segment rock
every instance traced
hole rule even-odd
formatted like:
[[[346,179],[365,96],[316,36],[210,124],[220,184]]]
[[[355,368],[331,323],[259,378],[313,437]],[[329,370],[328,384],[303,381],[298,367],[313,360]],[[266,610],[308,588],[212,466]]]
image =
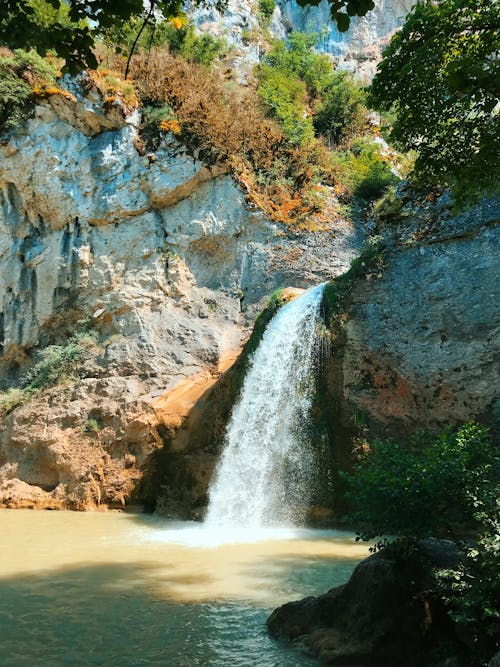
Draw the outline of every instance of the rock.
[[[267,621],[268,629],[274,637],[297,640],[325,664],[361,667],[395,666],[424,667],[435,663],[431,661],[432,652],[446,645],[448,655],[456,655],[461,659],[467,652],[457,639],[454,627],[437,595],[433,591],[432,567],[442,567],[444,563],[457,564],[462,554],[451,542],[432,540],[420,545],[420,549],[407,562],[394,558],[384,551],[371,556],[358,565],[347,583],[323,595],[285,604],[274,611]],[[460,661],[454,664],[474,664]]]
[[[446,425],[457,426],[472,419],[491,424],[499,380],[498,359],[500,322],[494,305],[500,298],[500,262],[498,256],[500,201],[495,198],[458,217],[448,216],[436,203],[435,218],[430,228],[424,225],[417,212],[396,227],[383,229],[386,247],[385,268],[377,275],[372,275],[356,284],[331,332],[333,341],[326,362],[323,391],[326,395],[325,420],[329,429],[330,444],[341,467],[349,465],[356,425],[361,420],[370,437],[391,437],[405,443],[415,432],[424,429],[437,434]]]
[[[23,384],[24,373],[40,359],[39,353],[49,345],[66,345],[72,336],[95,336],[73,371],[73,378],[41,393],[0,420],[0,474],[3,480],[18,479],[49,494],[61,505],[75,509],[120,505],[130,501],[144,472],[164,438],[179,427],[195,401],[223,372],[227,359],[242,347],[254,318],[271,292],[288,283],[304,288],[338,275],[358,252],[364,232],[348,222],[328,225],[320,232],[296,234],[266,218],[251,205],[221,164],[207,167],[191,156],[183,145],[168,135],[155,153],[157,160],[136,152],[136,119],[110,116],[98,99],[86,98],[76,82],[69,87],[77,100],[38,105],[35,115],[0,147],[0,391]],[[208,468],[202,461],[197,478]],[[0,503],[15,503],[0,494]]]
[[[342,69],[347,69],[364,82],[369,81],[374,75],[383,50],[396,30],[400,28],[416,0],[375,0],[375,7],[364,17],[352,17],[350,29],[342,34],[331,20],[329,3],[324,0],[313,7],[302,8],[295,0],[278,0],[270,22],[269,31],[274,38],[283,39],[291,30],[318,34],[318,50],[332,55]],[[192,8],[189,13],[199,31],[226,40],[236,54],[232,59],[232,65],[236,69],[238,81],[245,83],[250,79],[253,66],[257,63],[265,47],[266,33],[258,23],[259,0],[229,0],[224,11],[220,13],[211,5]]]
[[[359,79],[365,82],[369,81],[374,75],[383,50],[396,30],[402,26],[407,15],[415,3],[415,0],[375,0],[375,7],[363,17],[351,17],[350,29],[344,33],[339,32],[335,24],[330,19],[330,4],[324,0],[316,7],[301,8],[295,0],[282,0],[279,2],[283,23],[288,29],[319,34],[318,50],[331,54],[338,62],[340,68],[348,69]]]

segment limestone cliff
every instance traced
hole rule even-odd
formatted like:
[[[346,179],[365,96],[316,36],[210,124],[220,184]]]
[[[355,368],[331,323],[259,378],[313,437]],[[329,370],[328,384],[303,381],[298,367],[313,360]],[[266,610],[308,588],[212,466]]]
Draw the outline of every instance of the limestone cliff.
[[[487,201],[471,211],[455,216],[440,202],[428,202],[412,211],[412,202],[402,209],[403,218],[382,226],[385,248],[385,267],[381,272],[371,273],[356,284],[333,328],[333,340],[324,375],[327,400],[327,421],[331,426],[330,437],[341,458],[348,458],[352,444],[351,435],[362,426],[370,435],[391,436],[405,440],[419,429],[426,428],[435,432],[447,425],[455,425],[474,419],[491,423],[498,394],[499,377],[500,321],[497,305],[500,297],[500,263],[498,257],[500,203],[499,199]]]
[[[318,34],[318,50],[331,54],[343,69],[347,69],[353,72],[357,78],[367,82],[373,77],[383,49],[388,43],[394,32],[402,26],[407,15],[415,3],[415,0],[375,0],[375,8],[364,17],[352,17],[349,31],[342,33],[338,30],[330,15],[330,6],[326,0],[322,0],[316,7],[301,8],[295,0],[278,0],[269,25],[270,34],[274,37],[282,39],[291,30]],[[226,12],[220,14],[212,7],[204,7],[193,10],[192,15],[198,30],[223,38],[236,49],[235,63],[240,72],[245,71],[259,60],[263,47],[262,27],[259,22],[259,0],[245,0],[241,2],[229,0]]]
[[[73,87],[77,102],[54,95],[16,133],[2,137],[0,148],[0,390],[27,385],[26,375],[49,345],[77,344],[79,357],[64,383],[35,392],[15,408],[6,410],[0,426],[0,505],[86,508],[101,505],[120,506],[129,500],[151,454],[163,443],[159,432],[177,427],[195,400],[226,367],[240,347],[255,313],[268,294],[281,285],[309,286],[342,272],[359,249],[360,235],[351,224],[328,226],[322,232],[297,234],[265,218],[244,196],[222,166],[207,168],[170,134],[155,154],[142,155],[135,149],[137,112],[126,119],[114,106],[106,110],[97,93]]]
[[[288,29],[317,33],[320,37],[318,45],[319,49],[334,56],[342,68],[352,71],[359,79],[367,81],[373,77],[383,49],[388,43],[394,32],[402,26],[407,15],[415,3],[415,0],[375,0],[375,8],[363,17],[353,17],[348,31],[344,33],[339,32],[335,24],[331,21],[328,2],[322,0],[317,7],[302,8],[293,0],[285,0],[280,3],[283,24]]]
[[[311,518],[321,520],[332,515],[324,509],[342,513],[342,488],[336,476],[339,469],[351,468],[352,452],[359,438],[392,437],[406,442],[411,435],[425,428],[433,432],[474,419],[490,423],[498,393],[498,361],[500,322],[498,312],[500,263],[497,255],[500,201],[490,201],[460,216],[453,215],[445,197],[433,203],[414,196],[403,206],[399,220],[380,224],[384,266],[360,268],[358,277],[347,280],[339,308],[331,318],[325,302],[325,315],[329,329],[325,341],[325,353],[313,415],[312,446],[317,448],[322,464],[319,469]],[[241,383],[245,362],[245,355],[202,397],[159,458],[153,494],[161,511],[184,516],[199,516],[207,499],[208,483],[222,445],[225,427]]]

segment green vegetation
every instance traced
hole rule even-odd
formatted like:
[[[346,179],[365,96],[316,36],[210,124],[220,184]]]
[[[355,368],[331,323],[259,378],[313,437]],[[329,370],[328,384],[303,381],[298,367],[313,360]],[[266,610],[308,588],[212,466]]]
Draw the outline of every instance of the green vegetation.
[[[392,553],[402,555],[418,538],[435,537],[451,537],[458,540],[466,534],[462,545],[466,554],[463,563],[455,570],[441,572],[440,577],[440,591],[456,621],[470,627],[474,632],[498,637],[500,628],[500,581],[498,574],[500,563],[500,462],[497,439],[484,427],[470,423],[457,430],[446,429],[437,437],[421,434],[413,439],[408,447],[403,447],[392,441],[377,440],[370,446],[366,446],[352,474],[342,473],[349,488],[349,497],[353,510],[349,519],[358,529],[359,538],[365,540],[382,537],[375,548],[390,548]],[[396,542],[390,542],[389,536],[400,536]]]
[[[276,0],[259,0],[258,13],[258,17],[260,25],[264,28],[268,28],[270,24],[273,13],[276,6]]]
[[[336,71],[334,76],[327,77],[323,84],[321,92],[322,100],[315,111],[313,121],[315,132],[325,140],[329,146],[337,146],[360,133],[366,126],[366,119],[365,94],[363,90],[352,78],[349,73],[342,71]]]
[[[141,136],[146,146],[150,150],[157,150],[162,137],[162,133],[172,126],[176,120],[175,115],[170,105],[165,104],[159,107],[151,106],[146,106],[142,107],[142,117]]]
[[[380,197],[373,205],[371,212],[372,215],[375,220],[383,224],[392,224],[397,222],[403,217],[403,200],[397,195],[396,185],[390,185],[387,189],[383,196]]]
[[[332,154],[332,162],[335,174],[350,196],[354,196],[364,199],[373,199],[379,197],[387,187],[396,184],[399,179],[391,170],[390,163],[381,156],[380,147],[372,138],[364,137],[353,142],[350,149]]]
[[[27,114],[33,108],[37,95],[46,90],[55,87],[57,72],[56,65],[43,58],[33,51],[16,50],[13,54],[7,51],[2,52],[0,56],[0,130],[8,130],[14,127],[24,120]]]
[[[6,414],[18,406],[26,402],[40,391],[57,384],[65,379],[69,379],[73,377],[77,367],[83,356],[85,349],[95,345],[97,333],[93,332],[85,332],[74,335],[65,345],[51,345],[42,350],[39,354],[39,360],[25,376],[21,388],[12,388],[4,392],[0,392],[0,415]]]
[[[300,165],[312,185],[322,182],[335,185],[338,194],[347,198],[372,199],[381,195],[385,188],[399,180],[392,172],[389,158],[382,156],[380,144],[368,136],[367,112],[364,91],[347,72],[337,71],[329,57],[314,50],[317,38],[314,34],[292,33],[287,42],[276,41],[256,69],[259,82],[258,93],[269,115],[279,123],[287,140],[301,157]],[[260,182],[264,184],[282,182],[287,176],[293,180],[297,175],[296,171],[292,172],[284,165],[274,173],[261,174]],[[303,201],[308,201],[304,190],[301,195]]]
[[[315,135],[321,136],[331,145],[338,145],[350,139],[363,130],[366,124],[366,111],[363,92],[348,73],[336,71],[330,58],[326,55],[315,52],[314,47],[317,41],[317,34],[291,33],[287,42],[275,41],[272,48],[264,57],[257,69],[260,96],[272,116],[280,122],[288,139],[297,146],[309,143]]]
[[[209,67],[213,64],[215,59],[223,57],[229,51],[225,40],[216,38],[208,34],[197,35],[194,26],[184,20],[178,24],[167,21],[158,21],[152,22],[141,32],[143,19],[136,17],[120,25],[113,25],[104,32],[103,37],[104,43],[118,53],[129,53],[139,33],[140,33],[135,50],[149,52],[151,48],[168,47],[170,52],[182,55],[186,60]]]
[[[78,0],[3,0],[0,4],[0,42],[10,48],[33,48],[43,56],[52,49],[65,60],[65,71],[75,73],[88,67],[96,69],[97,65],[94,49],[98,40],[112,27],[119,28],[131,19],[139,19],[144,26],[154,22],[156,12],[160,12],[165,18],[178,22],[182,16],[183,0],[149,0],[145,3],[141,0],[92,0],[85,2]],[[373,0],[329,0],[333,20],[337,21],[340,31],[349,29],[350,16],[365,14],[374,7]],[[272,0],[261,0],[260,8],[263,18],[269,15]],[[226,1],[217,0],[212,4],[221,11],[225,10]],[[319,0],[299,0],[302,6],[317,5]],[[207,4],[206,0],[194,0],[195,5]]]
[[[287,139],[294,145],[301,146],[314,139],[314,131],[311,118],[305,115],[304,109],[307,98],[306,85],[299,79],[271,66],[266,63],[266,58],[263,64],[259,66],[259,94],[269,113],[273,117],[279,122]]]
[[[96,435],[99,433],[100,429],[99,425],[96,419],[92,418],[89,418],[85,426],[85,432],[92,435]]]
[[[487,0],[426,0],[416,4],[401,31],[396,33],[387,49],[371,88],[370,105],[394,113],[394,122],[390,134],[391,140],[405,150],[413,149],[417,152],[415,175],[421,182],[451,186],[459,204],[476,200],[482,192],[498,190],[498,175],[500,171],[500,118],[499,113],[500,67],[497,55],[500,50],[500,4]]]
[[[96,41],[113,25],[119,26],[134,16],[152,19],[155,9],[159,10],[168,18],[182,15],[182,2],[178,0],[150,0],[148,8],[144,8],[142,0],[93,0],[84,3],[77,0],[71,0],[67,3],[63,0],[3,0],[0,6],[0,42],[11,48],[33,48],[43,55],[52,50],[65,60],[64,71],[75,73],[87,67],[96,68],[98,63],[94,52]]]

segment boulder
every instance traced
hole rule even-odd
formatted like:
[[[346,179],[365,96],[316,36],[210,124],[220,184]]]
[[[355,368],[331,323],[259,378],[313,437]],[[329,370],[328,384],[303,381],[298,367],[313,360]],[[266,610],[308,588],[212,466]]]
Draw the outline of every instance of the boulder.
[[[335,588],[323,595],[288,603],[274,611],[267,621],[269,632],[277,638],[296,640],[326,664],[358,667],[391,666],[422,667],[440,663],[440,656],[445,654],[448,665],[474,665],[456,634],[454,625],[434,589],[433,569],[437,567],[453,567],[460,561],[461,553],[453,543],[446,540],[423,540],[409,557],[403,559],[389,549],[376,553],[358,564],[347,584]],[[448,662],[451,655],[454,662]]]

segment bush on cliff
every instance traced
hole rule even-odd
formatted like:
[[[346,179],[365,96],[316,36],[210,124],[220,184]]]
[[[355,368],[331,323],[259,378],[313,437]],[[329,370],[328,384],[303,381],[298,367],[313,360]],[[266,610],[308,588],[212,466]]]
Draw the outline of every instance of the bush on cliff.
[[[365,98],[364,91],[347,72],[337,71],[332,61],[327,55],[318,53],[314,49],[318,35],[296,32],[291,34],[286,42],[277,39],[256,70],[259,81],[259,95],[272,116],[282,124],[286,136],[298,146],[308,142],[315,136],[323,138],[329,146],[337,146],[349,141],[363,131],[367,124],[367,110],[364,104]]]
[[[19,49],[14,52],[10,52],[6,49],[0,49],[0,131],[11,129],[23,121],[35,102],[37,94],[43,90],[55,86],[57,71],[56,65],[52,62],[43,58],[33,51],[24,51]]]
[[[431,438],[425,434],[414,438],[409,447],[402,447],[391,441],[376,440],[372,445],[365,447],[352,474],[342,473],[349,488],[349,497],[353,510],[349,519],[358,529],[358,539],[384,538],[372,549],[384,548],[403,555],[421,537],[450,537],[462,542],[465,558],[459,568],[442,572],[440,591],[456,621],[468,627],[475,641],[483,645],[500,641],[500,523],[500,460],[496,435],[478,424],[470,423],[455,431],[446,428],[439,437]],[[387,538],[395,535],[400,537],[394,542]]]
[[[193,25],[185,20],[177,22],[159,20],[146,25],[145,29],[141,31],[143,19],[134,16],[127,22],[113,25],[106,29],[102,37],[104,45],[118,53],[129,54],[138,34],[139,38],[135,47],[138,52],[148,52],[153,48],[167,47],[171,53],[181,54],[186,60],[203,65],[209,68],[217,58],[224,56],[228,50],[228,45],[224,39],[216,38],[209,34],[198,35]]]

